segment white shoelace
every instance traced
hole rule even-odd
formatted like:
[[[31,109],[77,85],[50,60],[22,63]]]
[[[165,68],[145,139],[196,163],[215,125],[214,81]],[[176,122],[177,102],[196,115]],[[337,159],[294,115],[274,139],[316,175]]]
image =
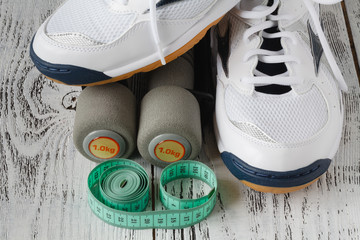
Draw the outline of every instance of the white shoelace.
[[[157,20],[156,4],[157,0],[149,0],[149,6],[150,12],[149,12],[153,38],[156,45],[157,50],[159,57],[159,59],[164,66],[166,64],[166,62],[162,48],[161,42],[158,29]],[[119,3],[123,5],[127,5],[129,1],[130,0],[114,0],[117,1]],[[141,0],[143,1],[145,0]]]
[[[278,26],[278,21],[283,20],[289,20],[293,17],[289,15],[271,15],[279,7],[280,0],[274,0],[273,5],[268,7],[263,5],[255,7],[252,11],[240,10],[240,4],[238,4],[238,12],[239,16],[245,19],[261,19],[266,18],[267,20],[246,30],[243,36],[244,40],[249,41],[249,38],[254,34],[263,31],[262,36],[266,38],[286,38],[292,40],[293,44],[297,42],[295,34],[291,32],[282,31],[274,33],[268,33],[262,30]],[[347,91],[348,87],[332,53],[320,23],[319,17],[312,2],[326,5],[335,4],[340,2],[343,0],[302,0],[308,11],[313,22],[324,52],[335,77],[338,82],[340,87],[343,91]],[[274,76],[269,76],[256,70],[256,77],[243,78],[243,82],[258,85],[266,85],[271,84],[286,85],[290,86],[291,85],[301,84],[304,80],[302,78],[294,76],[290,77],[287,72],[285,73]],[[284,50],[278,51],[273,51],[261,49],[253,49],[248,51],[244,58],[244,61],[248,61],[252,57],[257,56],[262,63],[279,63],[294,62],[300,64],[300,60],[293,56],[284,54]]]

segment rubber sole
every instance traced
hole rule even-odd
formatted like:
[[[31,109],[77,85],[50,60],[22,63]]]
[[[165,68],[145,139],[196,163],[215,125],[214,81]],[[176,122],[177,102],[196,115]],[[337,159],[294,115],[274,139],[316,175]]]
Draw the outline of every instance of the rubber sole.
[[[225,164],[232,174],[248,187],[260,192],[268,192],[277,194],[282,193],[287,193],[297,191],[307,187],[318,180],[327,170],[331,162],[331,159],[324,159],[318,160],[306,167],[292,171],[282,172],[271,171],[257,168],[251,166],[231,153],[227,152],[222,152],[221,156]]]
[[[153,70],[163,65],[160,60],[146,66],[125,74],[116,77],[110,78],[103,73],[84,68],[74,66],[50,64],[40,59],[34,52],[31,43],[30,55],[34,63],[41,73],[47,78],[55,82],[62,84],[76,86],[92,86],[101,85],[127,79],[133,76],[134,74],[142,72],[148,72]],[[188,51],[202,39],[210,28],[218,23],[223,17],[222,16],[210,24],[195,36],[195,37],[182,47],[165,57],[166,64],[174,60]],[[89,80],[94,82],[86,83],[75,83],[74,85],[70,79],[76,78],[76,76],[84,78],[84,76],[88,76]],[[71,73],[73,75],[67,79],[66,76],[70,76]],[[59,78],[64,79],[59,81]]]
[[[314,183],[320,179],[318,178],[306,184],[300,186],[285,188],[273,187],[269,187],[255,184],[245,181],[241,181],[243,184],[247,186],[256,191],[261,192],[268,193],[281,194],[293,192],[303,189]]]

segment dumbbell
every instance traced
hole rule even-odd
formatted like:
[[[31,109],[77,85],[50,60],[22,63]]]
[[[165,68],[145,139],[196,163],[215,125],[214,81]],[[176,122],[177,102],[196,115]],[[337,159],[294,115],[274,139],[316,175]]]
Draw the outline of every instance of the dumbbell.
[[[115,158],[128,158],[135,148],[136,138],[136,99],[132,92],[125,86],[119,83],[111,83],[111,84],[89,87],[85,88],[80,95],[77,104],[73,136],[75,146],[81,154],[87,158],[96,162],[100,162]]]
[[[142,100],[141,104],[139,126],[137,142],[138,149],[142,157],[157,166],[163,167],[171,163],[184,159],[195,159],[200,153],[202,142],[201,128],[200,109],[199,105],[195,97],[186,89],[192,89],[194,82],[194,73],[192,52],[189,52],[176,60],[150,73],[149,80],[149,91]]]

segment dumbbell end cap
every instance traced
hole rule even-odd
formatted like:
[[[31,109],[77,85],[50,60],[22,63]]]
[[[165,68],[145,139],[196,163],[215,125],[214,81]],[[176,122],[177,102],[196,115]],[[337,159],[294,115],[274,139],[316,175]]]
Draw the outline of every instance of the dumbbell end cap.
[[[103,161],[116,158],[119,158],[123,156],[126,150],[126,143],[123,137],[119,134],[113,131],[107,130],[97,130],[90,133],[84,138],[83,143],[83,149],[88,156],[90,158],[97,161]]]
[[[162,161],[168,163],[172,163],[183,159],[187,159],[191,154],[192,148],[188,140],[181,136],[176,134],[162,134],[153,138],[148,146],[148,150],[151,157],[156,161]]]

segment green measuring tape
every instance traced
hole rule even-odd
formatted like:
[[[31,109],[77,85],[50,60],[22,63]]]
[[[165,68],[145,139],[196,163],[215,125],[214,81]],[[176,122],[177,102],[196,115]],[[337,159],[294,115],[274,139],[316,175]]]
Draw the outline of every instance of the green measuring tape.
[[[116,159],[102,163],[92,170],[88,178],[88,201],[91,209],[99,218],[112,225],[124,228],[133,229],[147,229],[151,228],[174,229],[189,227],[203,220],[210,214],[216,203],[217,181],[215,174],[210,168],[199,162],[189,160],[183,161],[179,161],[168,166],[162,171],[160,179],[160,198],[162,203],[169,210],[163,211],[156,211],[142,212],[147,206],[149,200],[150,188],[149,178],[146,172],[140,165],[133,161],[124,159]],[[197,199],[181,199],[171,195],[165,191],[164,186],[171,181],[183,178],[192,178],[200,180],[208,184],[212,189],[209,194]]]

